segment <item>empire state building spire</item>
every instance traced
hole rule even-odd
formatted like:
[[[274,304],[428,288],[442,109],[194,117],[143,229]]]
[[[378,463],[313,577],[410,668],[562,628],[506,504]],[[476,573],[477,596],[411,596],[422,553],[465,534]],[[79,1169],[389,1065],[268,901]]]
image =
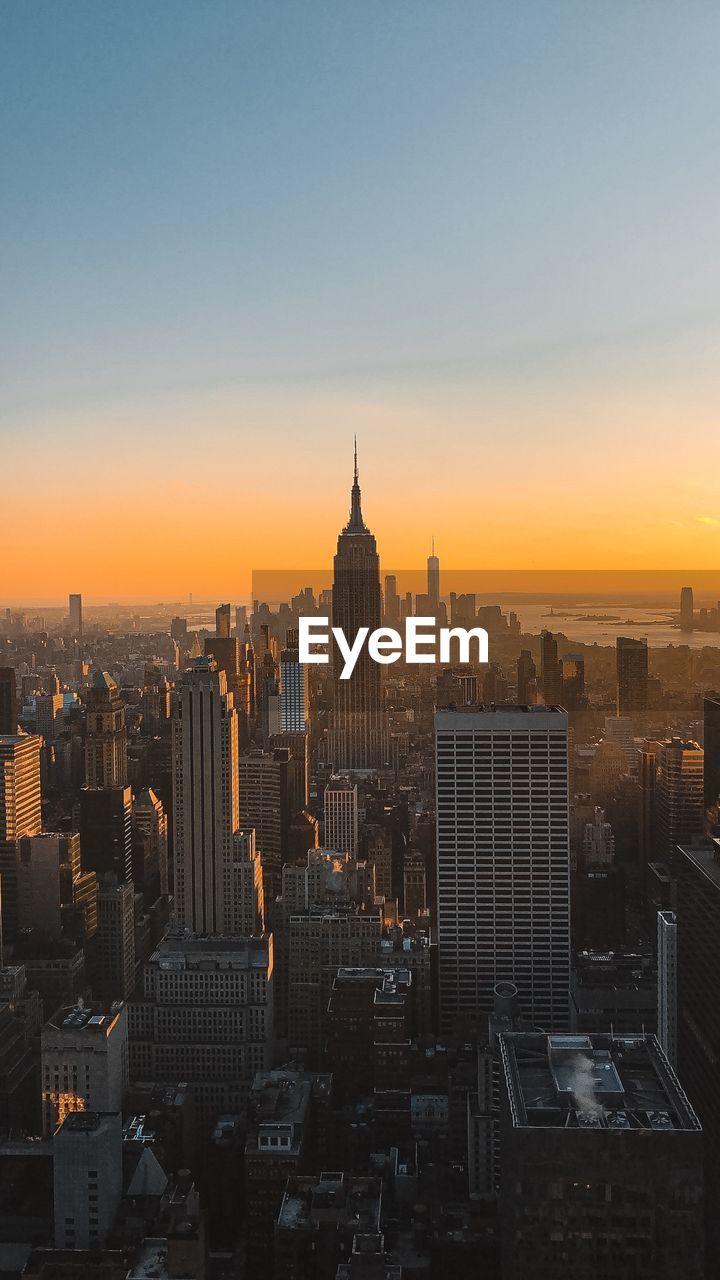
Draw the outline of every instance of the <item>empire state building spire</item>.
[[[355,435],[354,442],[354,468],[353,485],[351,491],[351,505],[349,521],[343,532],[347,534],[365,534],[369,532],[364,522],[361,509],[361,493],[359,483],[357,452],[357,440]]]

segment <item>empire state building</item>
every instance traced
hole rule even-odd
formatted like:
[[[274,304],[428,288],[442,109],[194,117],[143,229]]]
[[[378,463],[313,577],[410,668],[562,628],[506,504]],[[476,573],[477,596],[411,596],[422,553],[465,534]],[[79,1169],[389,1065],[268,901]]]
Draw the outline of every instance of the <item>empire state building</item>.
[[[365,645],[349,680],[340,680],[343,661],[336,645],[333,652],[334,674],[334,708],[331,753],[335,768],[339,770],[363,770],[376,768],[387,762],[388,736],[383,704],[382,667],[371,658]],[[334,564],[332,603],[332,625],[341,628],[351,644],[359,628],[367,626],[371,631],[381,626],[381,601],[379,559],[375,538],[363,521],[357,461],[357,450],[355,446],[354,471],[349,521],[339,535]]]

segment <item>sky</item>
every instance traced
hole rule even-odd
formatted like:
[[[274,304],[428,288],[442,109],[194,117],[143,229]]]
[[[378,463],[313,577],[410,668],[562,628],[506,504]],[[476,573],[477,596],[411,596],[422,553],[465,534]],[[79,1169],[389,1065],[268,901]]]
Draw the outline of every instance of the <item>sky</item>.
[[[364,508],[385,564],[420,565],[433,535],[444,565],[500,568],[712,568],[720,563],[720,280],[717,121],[720,116],[720,8],[707,0],[216,0],[0,0],[0,500],[0,603],[60,599],[71,589],[90,599],[232,598],[247,590],[252,568],[327,565],[348,508],[353,434],[357,432]]]

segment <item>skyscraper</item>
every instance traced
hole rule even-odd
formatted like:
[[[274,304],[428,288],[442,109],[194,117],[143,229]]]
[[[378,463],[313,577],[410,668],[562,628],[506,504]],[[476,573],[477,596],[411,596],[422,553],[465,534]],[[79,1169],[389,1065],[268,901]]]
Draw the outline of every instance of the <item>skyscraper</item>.
[[[431,613],[437,613],[440,601],[440,564],[439,559],[435,554],[433,537],[432,544],[432,551],[427,561],[427,591],[429,607]]]
[[[384,619],[387,624],[393,626],[397,624],[400,620],[400,603],[397,591],[397,580],[395,575],[386,575],[384,582]]]
[[[146,907],[150,907],[160,895],[168,895],[168,822],[162,803],[151,788],[146,788],[133,800],[132,813],[133,864],[133,880],[136,888],[143,891]]]
[[[517,699],[519,704],[523,705],[534,704],[537,687],[537,673],[535,664],[530,650],[521,650],[516,666],[517,674]]]
[[[293,808],[292,799],[296,792],[293,782],[295,772],[301,769],[302,762],[292,757],[289,748],[276,748],[269,752],[253,750],[242,755],[239,762],[240,790],[240,824],[244,830],[254,829],[257,845],[262,861],[265,906],[266,914],[270,912],[276,896],[280,892],[282,864],[284,860],[288,830]]]
[[[281,652],[280,659],[280,733],[304,733],[308,726],[308,675],[305,665],[300,663],[297,648],[288,647]]]
[[[655,808],[655,852],[658,859],[671,864],[678,845],[690,845],[702,839],[704,833],[705,817],[703,794],[703,750],[694,742],[686,742],[675,738],[657,743],[656,754]]]
[[[383,704],[382,667],[371,658],[365,645],[349,680],[342,680],[340,676],[344,664],[339,649],[334,645],[333,659],[334,691],[333,728],[330,741],[332,761],[337,769],[369,769],[383,764],[387,758],[388,742]],[[332,625],[342,629],[349,642],[353,642],[360,627],[368,626],[371,631],[381,626],[381,601],[378,553],[375,538],[363,522],[356,449],[349,521],[339,536],[335,558],[332,600]]]
[[[99,877],[108,874],[114,875],[118,881],[130,881],[132,877],[132,792],[129,786],[120,785],[103,787],[83,787],[80,794],[79,813],[79,824],[83,865],[85,869],[95,871]]]
[[[677,923],[675,913],[669,909],[657,912],[657,940],[658,988],[657,1013],[658,1040],[669,1061],[674,1068],[677,1064]]]
[[[549,706],[561,705],[563,697],[563,667],[558,655],[558,649],[557,640],[550,631],[545,630],[541,634],[541,688],[544,705]]]
[[[648,664],[648,649],[646,640],[626,637],[616,637],[617,716],[627,716],[637,712],[644,712],[647,708]]]
[[[197,932],[219,933],[232,931],[233,873],[233,834],[239,825],[238,790],[238,730],[237,713],[227,689],[225,673],[206,657],[195,658],[181,680],[173,723],[174,860],[175,870],[175,907],[177,923]]]
[[[717,804],[720,799],[720,693],[709,693],[703,700],[704,736],[704,802],[706,811]]]
[[[324,797],[324,847],[343,853],[348,853],[355,859],[358,855],[358,787],[346,778],[338,777],[330,779],[326,787]]]
[[[454,711],[441,709],[435,716],[436,756],[439,991],[441,1030],[447,1033],[473,1013],[490,1014],[496,983],[508,980],[516,984],[524,1016],[547,1029],[567,1028],[570,970],[568,761],[568,722],[566,713],[557,708],[504,706]]]
[[[228,602],[217,607],[215,615],[216,619],[216,637],[224,639],[229,639],[231,634],[231,607]]]
[[[40,755],[43,739],[34,735],[0,735],[0,883],[2,918],[2,936],[11,937],[18,927],[18,858],[16,842],[23,836],[34,836],[41,831],[41,800]]]
[[[694,625],[694,603],[693,590],[691,586],[685,586],[681,589],[680,600],[680,613],[679,617],[681,630],[685,631],[692,630]]]
[[[676,883],[677,965],[677,1040],[678,1072],[701,1121],[705,1135],[706,1218],[706,1275],[711,1278],[720,1274],[720,1219],[716,1210],[720,1199],[720,1091],[718,1087],[718,1063],[720,1059],[720,1004],[715,976],[720,966],[720,840],[714,839],[709,845],[678,849],[674,864]]]
[[[69,594],[69,629],[72,638],[77,640],[80,646],[82,646],[83,631],[82,616],[82,598],[81,594]]]
[[[115,680],[106,672],[97,672],[85,696],[86,712],[85,747],[86,784],[90,787],[124,786],[127,782],[127,736],[125,726],[125,709]]]
[[[235,831],[234,839],[233,915],[237,932],[244,937],[250,937],[262,934],[264,929],[264,902],[262,864],[260,854],[256,847],[254,829]]]
[[[11,667],[1,667],[0,672],[0,735],[17,735],[18,723],[18,714],[15,669]]]

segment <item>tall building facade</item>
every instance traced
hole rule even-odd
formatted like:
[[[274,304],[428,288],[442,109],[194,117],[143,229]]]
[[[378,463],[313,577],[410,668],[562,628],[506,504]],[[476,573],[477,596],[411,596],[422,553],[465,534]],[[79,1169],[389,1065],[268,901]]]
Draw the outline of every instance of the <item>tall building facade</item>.
[[[254,829],[238,830],[234,833],[233,842],[234,847],[233,906],[232,912],[237,931],[241,936],[250,937],[262,934],[264,930],[264,899],[262,861],[256,845]]]
[[[70,1114],[55,1137],[53,1147],[55,1245],[57,1249],[78,1250],[97,1250],[103,1248],[114,1225],[122,1194],[122,1119],[119,1113],[88,1112]]]
[[[685,631],[692,630],[694,625],[694,603],[693,588],[690,586],[685,586],[681,589],[680,600],[680,611],[679,618],[681,630]]]
[[[287,648],[280,653],[280,733],[304,733],[308,727],[309,712],[308,691],[308,673],[305,665],[300,663],[297,648]]]
[[[324,796],[324,844],[326,848],[349,854],[356,859],[358,852],[359,830],[357,785],[347,778],[333,776],[326,785]]]
[[[51,1136],[69,1113],[89,1111],[120,1111],[129,1082],[128,1035],[127,1008],[123,1005],[79,1004],[59,1009],[44,1025],[41,1035],[41,1072],[43,1131],[46,1136]]]
[[[706,1274],[703,1264],[703,1136],[700,1123],[654,1036],[552,1035],[517,1032],[498,1036],[504,1102],[501,1159],[500,1219],[502,1228],[502,1280],[557,1280],[559,1276],[597,1280],[634,1276],[635,1280],[701,1280]]]
[[[439,559],[435,554],[433,538],[431,555],[427,559],[427,591],[428,601],[431,613],[438,613],[440,602],[440,564]]]
[[[82,603],[82,598],[81,594],[69,594],[69,629],[72,638],[82,644],[83,632]]]
[[[671,739],[657,743],[656,755],[655,806],[655,850],[657,858],[670,863],[674,858],[676,847],[680,844],[691,844],[703,838],[705,819],[703,788],[704,784],[704,764],[703,751],[696,742]]]
[[[247,1098],[255,1074],[271,1067],[273,1050],[273,960],[272,937],[246,939],[229,936],[199,937],[178,930],[161,943],[145,965],[143,992],[129,1007],[130,1071],[132,1080],[171,1084],[184,1080],[191,1086],[201,1122],[208,1128],[221,1114],[244,1114]]]
[[[678,1073],[703,1126],[705,1139],[706,1215],[706,1273],[709,1278],[720,1274],[720,1221],[717,1210],[720,1199],[720,1091],[718,1087],[718,1063],[720,1059],[720,1003],[718,999],[716,975],[720,966],[720,840],[715,839],[706,846],[679,848],[674,861],[677,935],[677,1051]]]
[[[535,1024],[551,1029],[567,1028],[570,970],[568,722],[566,713],[559,708],[504,706],[435,713],[439,994],[441,1031],[450,1031],[472,1015],[492,1012],[494,987],[508,980],[517,986],[523,1013]]]
[[[540,647],[541,665],[541,688],[543,701],[546,706],[553,706],[561,704],[563,699],[563,665],[558,655],[558,647],[556,637],[549,631],[543,631],[541,635]]]
[[[37,835],[41,829],[41,770],[40,761],[42,738],[35,735],[0,735],[0,881],[2,936],[11,937],[18,928],[18,865],[17,842],[21,837]]]
[[[241,755],[239,765],[240,787],[240,825],[245,830],[254,829],[256,842],[262,861],[266,912],[270,909],[280,889],[282,869],[289,825],[292,816],[293,775],[300,762],[293,759],[288,748],[276,748],[269,752],[254,750]]]
[[[382,666],[373,660],[365,645],[349,680],[340,679],[344,661],[336,644],[333,651],[334,700],[333,727],[330,737],[331,758],[337,769],[369,769],[385,764],[388,751],[388,738],[383,699]],[[375,538],[363,521],[356,452],[349,521],[339,536],[335,555],[332,600],[332,625],[341,629],[351,644],[359,629],[366,625],[371,631],[381,626],[381,601],[379,561]]]
[[[18,730],[18,716],[17,693],[15,669],[11,667],[1,667],[0,672],[0,736],[16,735]]]
[[[174,864],[175,868],[175,911],[178,924],[197,932],[224,933],[232,928],[233,878],[233,833],[239,826],[238,787],[238,720],[232,697],[227,692],[225,672],[217,670],[211,659],[196,658],[181,679],[173,722]]]
[[[648,648],[646,639],[618,637],[616,643],[617,715],[626,716],[639,712],[644,712],[647,708],[648,686]]]
[[[657,922],[657,956],[658,974],[657,1031],[659,1043],[673,1067],[677,1067],[677,924],[675,912],[669,910],[658,911]]]
[[[97,899],[97,928],[92,955],[93,963],[93,991],[108,1001],[128,1000],[135,986],[135,932],[134,887],[132,882],[117,882],[110,878],[99,885]]]
[[[704,736],[703,740],[704,752],[704,802],[706,811],[720,802],[720,694],[710,693],[704,698],[703,705]]]
[[[86,714],[85,745],[86,786],[100,788],[126,785],[128,780],[127,763],[127,740],[124,705],[115,680],[106,672],[97,672],[85,696]]]
[[[130,881],[132,877],[132,791],[128,785],[93,788],[83,787],[80,794],[79,809],[79,825],[83,865],[85,869],[95,871],[98,877],[111,874],[119,881]]]

